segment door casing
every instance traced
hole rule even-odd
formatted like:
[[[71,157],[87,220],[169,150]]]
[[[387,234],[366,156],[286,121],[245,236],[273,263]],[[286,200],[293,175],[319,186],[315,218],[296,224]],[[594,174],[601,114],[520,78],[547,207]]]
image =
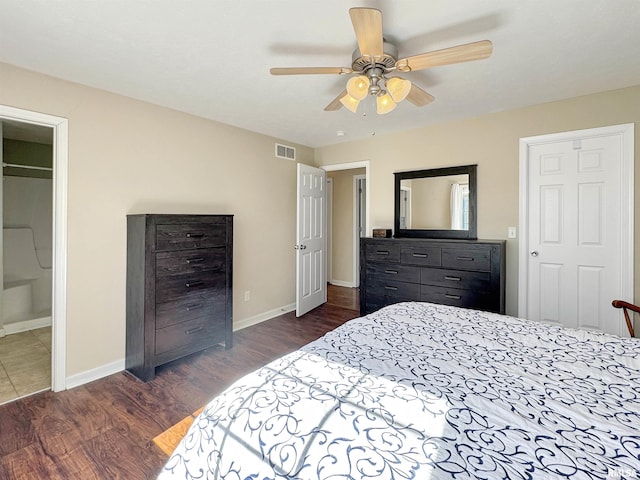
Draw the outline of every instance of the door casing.
[[[66,315],[67,281],[67,203],[68,177],[68,119],[51,115],[0,105],[0,119],[51,127],[53,131],[53,259],[52,286],[52,391],[61,391],[66,389]]]
[[[358,161],[321,166],[322,169],[328,172],[365,168],[365,172],[364,177],[366,185],[365,198],[365,228],[364,235],[371,235],[370,216],[370,160],[364,160],[362,161]],[[353,264],[353,269],[355,277],[353,278],[359,278],[359,258],[354,252]],[[327,245],[327,260],[329,264],[332,260],[332,248],[329,242]],[[353,248],[356,252],[355,246]],[[330,272],[329,268],[327,271]]]

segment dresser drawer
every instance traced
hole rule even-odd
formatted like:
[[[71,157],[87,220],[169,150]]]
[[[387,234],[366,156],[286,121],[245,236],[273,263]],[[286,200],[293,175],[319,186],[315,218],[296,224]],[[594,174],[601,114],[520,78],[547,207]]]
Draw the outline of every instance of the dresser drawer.
[[[180,250],[213,247],[226,244],[226,230],[223,225],[192,223],[185,223],[183,224],[158,224],[156,228],[156,251],[171,250]]]
[[[362,238],[360,242],[361,248],[360,282],[361,314],[367,314],[387,305],[405,301],[423,301],[504,313],[505,283],[505,241],[484,241],[438,238]]]
[[[434,286],[423,285],[421,289],[421,293],[420,297],[421,301],[436,303],[483,310],[488,309],[491,305],[491,295],[485,293],[468,290]]]
[[[442,267],[464,270],[485,271],[491,271],[491,257],[490,248],[467,249],[461,248],[442,248]]]
[[[488,272],[479,272],[459,270],[452,270],[433,268],[421,268],[421,284],[448,287],[460,289],[486,292],[491,289],[491,274]]]
[[[192,294],[171,302],[165,302],[157,304],[156,309],[156,329],[163,328],[178,323],[209,315],[224,315],[226,308],[226,290],[218,289],[220,290],[208,290],[203,293]]]
[[[433,266],[440,266],[442,263],[441,254],[442,250],[440,247],[426,246],[415,246],[405,246],[401,247],[401,263],[408,265]]]
[[[378,282],[395,281],[413,283],[420,283],[420,268],[411,266],[380,264],[372,264],[367,265],[366,271],[369,282]]]
[[[233,343],[232,298],[233,246],[233,216],[200,214],[127,214],[127,268],[125,369],[145,382],[154,378],[156,367],[224,341],[225,348],[231,348]]]
[[[224,331],[224,315],[219,316],[205,316],[156,330],[155,347],[155,354],[160,355],[167,352],[189,346],[188,347],[194,351],[198,350],[211,343],[217,337],[222,338],[220,332]]]
[[[178,275],[158,278],[156,282],[156,303],[168,302],[174,300],[196,293],[203,293],[208,290],[224,290],[227,288],[226,281],[226,276],[225,272],[206,271],[198,273]]]
[[[365,257],[367,261],[378,262],[385,262],[400,263],[400,245],[384,242],[380,243],[367,243],[365,246]]]
[[[198,272],[206,270],[222,271],[225,267],[226,261],[226,251],[225,247],[216,247],[214,248],[176,251],[160,252],[156,254],[156,276],[161,277],[179,274]]]
[[[381,281],[376,280],[369,282],[366,293],[367,296],[384,298],[388,300],[401,301],[416,301],[420,300],[420,285],[418,284],[400,282],[388,280]]]

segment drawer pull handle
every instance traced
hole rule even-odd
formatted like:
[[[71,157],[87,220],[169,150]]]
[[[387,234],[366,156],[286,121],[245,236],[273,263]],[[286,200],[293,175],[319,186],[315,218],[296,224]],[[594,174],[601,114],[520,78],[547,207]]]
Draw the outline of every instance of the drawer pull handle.
[[[379,255],[389,255],[389,251],[377,251],[376,253]]]
[[[428,254],[418,253],[413,253],[413,257],[422,258],[427,258],[428,256]]]
[[[385,289],[388,290],[397,291],[398,289],[397,287],[389,286],[385,286]]]
[[[185,330],[185,334],[187,335],[191,335],[192,334],[200,331],[203,330],[204,327],[203,326],[199,326],[191,329]]]
[[[200,263],[204,261],[204,258],[200,257],[199,258],[195,258],[187,259],[187,264],[198,263]]]
[[[188,288],[199,286],[203,285],[203,281],[199,280],[195,281],[185,283],[185,287]]]
[[[203,304],[201,303],[197,304],[186,305],[186,311],[190,311],[202,308]]]
[[[457,295],[445,294],[445,297],[451,299],[460,300],[461,298],[461,296]]]
[[[388,274],[392,274],[397,275],[398,273],[398,271],[392,270],[385,270],[384,273]]]
[[[445,280],[456,281],[461,281],[461,277],[445,276]]]
[[[202,233],[186,233],[186,237],[189,238],[200,238],[204,237],[204,234]]]
[[[457,260],[464,261],[473,261],[474,259],[473,257],[465,256],[461,256],[457,257]]]

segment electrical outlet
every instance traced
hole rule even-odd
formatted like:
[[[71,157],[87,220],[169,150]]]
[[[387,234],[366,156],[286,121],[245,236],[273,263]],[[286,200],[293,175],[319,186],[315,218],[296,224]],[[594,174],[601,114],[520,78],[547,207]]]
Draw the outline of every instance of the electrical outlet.
[[[516,227],[508,227],[508,238],[513,239],[517,238],[516,237]]]
[[[250,301],[250,291],[245,291],[244,294],[244,301]]]

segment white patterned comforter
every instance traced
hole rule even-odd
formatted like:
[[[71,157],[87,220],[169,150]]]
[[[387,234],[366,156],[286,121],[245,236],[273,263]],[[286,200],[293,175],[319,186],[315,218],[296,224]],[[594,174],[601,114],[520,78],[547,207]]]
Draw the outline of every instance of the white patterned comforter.
[[[426,303],[401,303],[349,322],[308,345],[244,377],[208,404],[167,462],[159,478],[164,479],[411,479],[473,478],[494,479],[597,479],[640,478],[640,341],[584,331],[575,331],[495,314]]]

